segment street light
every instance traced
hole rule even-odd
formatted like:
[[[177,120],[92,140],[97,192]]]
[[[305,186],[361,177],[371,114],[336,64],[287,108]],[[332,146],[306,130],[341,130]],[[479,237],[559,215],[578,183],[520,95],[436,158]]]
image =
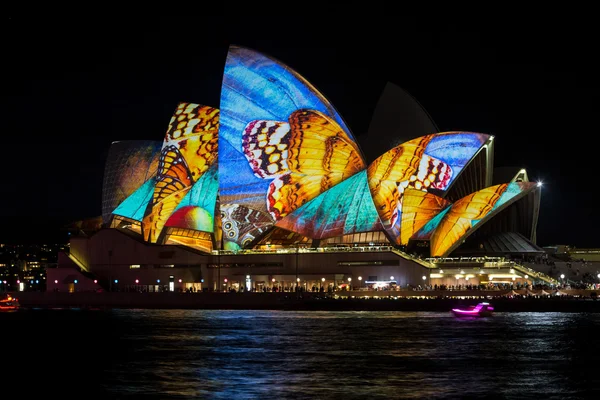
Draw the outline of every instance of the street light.
[[[298,274],[298,270],[299,252],[299,242],[296,242],[296,254],[295,263],[296,277],[296,281],[299,282]]]
[[[565,277],[564,273],[563,275],[562,273],[560,276],[561,279],[564,279]]]

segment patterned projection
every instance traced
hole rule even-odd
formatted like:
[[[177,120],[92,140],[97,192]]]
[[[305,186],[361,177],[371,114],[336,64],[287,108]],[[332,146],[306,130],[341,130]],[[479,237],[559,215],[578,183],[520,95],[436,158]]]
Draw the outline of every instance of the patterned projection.
[[[408,141],[387,152],[375,160],[368,168],[368,180],[371,193],[383,226],[397,245],[409,239],[401,239],[402,207],[404,192],[408,187],[423,191],[435,189],[441,191],[446,191],[462,170],[477,153],[488,139],[489,135],[474,133],[449,132],[445,133],[428,135]]]
[[[191,188],[175,209],[164,226],[171,227],[183,228],[212,233],[214,230],[214,220],[218,186],[217,166],[214,162],[210,167]]]
[[[272,226],[272,221],[265,213],[237,204],[229,204],[220,206],[220,214],[222,223],[223,239],[226,250],[238,250],[249,245],[270,227]]]
[[[431,237],[430,242],[431,256],[436,257],[445,255],[448,250],[463,237],[465,233],[473,227],[480,220],[489,214],[507,188],[508,184],[501,184],[486,188],[471,194],[455,202],[440,223]]]
[[[118,215],[138,221],[142,221],[146,208],[152,197],[155,183],[154,180],[148,180],[132,194],[119,205],[113,212],[114,215]]]
[[[221,95],[221,113],[219,137],[219,188],[225,240],[240,246],[258,236],[272,225],[319,195],[366,167],[363,157],[349,130],[333,107],[314,87],[298,74],[278,61],[248,49],[232,46],[229,50],[225,67]]]
[[[112,143],[110,147],[105,167],[102,193],[103,197],[102,206],[102,217],[104,223],[108,223],[113,210],[145,182],[155,176],[158,166],[161,143],[157,141],[120,141]]]
[[[203,175],[217,159],[219,116],[219,110],[211,107],[188,103],[180,103],[171,119],[163,144],[160,156],[159,165],[152,197],[146,209],[142,223],[142,228],[145,241],[156,242],[167,221],[180,202],[184,199],[192,187]],[[214,207],[210,208],[206,212],[214,218]]]
[[[451,204],[443,197],[467,165],[491,139],[489,135],[467,132],[448,132],[428,135],[408,141],[386,152],[367,167],[355,139],[334,107],[304,78],[277,60],[248,49],[232,46],[228,53],[223,78],[220,103],[221,110],[190,103],[179,104],[170,122],[163,143],[134,141],[113,143],[106,166],[103,195],[103,218],[119,215],[126,222],[139,221],[144,239],[152,243],[169,241],[209,251],[215,241],[230,250],[248,248],[273,236],[278,243],[286,243],[296,236],[306,242],[365,232],[384,231],[394,244],[407,245],[410,240],[429,240],[431,256],[446,256],[483,222],[535,188],[533,182],[516,182],[490,187],[471,194]]]
[[[430,240],[431,236],[435,230],[439,225],[446,213],[451,209],[451,205],[448,205],[434,217],[425,224],[424,224],[422,228],[417,231],[411,238],[411,240]]]
[[[442,210],[450,204],[449,201],[427,192],[408,187],[404,193],[402,205],[400,241],[400,245],[406,245],[411,237],[429,221],[434,217]]]
[[[499,200],[495,203],[493,209],[492,207],[492,212],[496,211],[499,207],[503,206],[507,202],[516,200],[516,196],[522,196],[530,191],[536,187],[538,183],[532,182],[513,182],[509,183],[506,189],[503,193]]]
[[[369,191],[367,180],[366,169],[330,189],[302,206],[276,223],[276,226],[291,231],[299,233],[304,236],[314,239],[322,239],[349,234],[363,232],[382,230],[379,218]]]

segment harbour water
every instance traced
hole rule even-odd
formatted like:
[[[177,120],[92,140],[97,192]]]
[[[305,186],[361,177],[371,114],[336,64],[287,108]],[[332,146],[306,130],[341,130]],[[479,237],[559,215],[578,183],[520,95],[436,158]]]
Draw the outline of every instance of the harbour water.
[[[58,395],[62,398],[153,399],[203,398],[210,399],[280,399],[501,398],[598,398],[600,394],[600,313],[498,313],[489,318],[459,319],[447,312],[227,311],[219,310],[116,310],[99,311],[81,310],[32,310],[0,314],[0,334],[4,365],[2,371],[4,388],[25,395]]]

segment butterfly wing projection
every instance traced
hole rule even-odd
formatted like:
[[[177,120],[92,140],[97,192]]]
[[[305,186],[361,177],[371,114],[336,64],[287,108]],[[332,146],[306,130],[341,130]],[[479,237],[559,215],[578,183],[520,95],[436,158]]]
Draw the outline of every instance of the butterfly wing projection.
[[[493,139],[491,135],[472,132],[462,132],[446,132],[435,134],[428,144],[425,154],[442,161],[451,167],[453,172],[447,187],[445,190],[448,190],[450,185],[455,181],[467,165],[489,141]]]
[[[370,190],[382,223],[389,235],[400,245],[401,240],[400,236],[402,204],[405,190],[409,188],[425,191],[431,188],[443,190],[447,187],[452,176],[452,168],[442,161],[425,154],[426,147],[434,135],[428,135],[407,142],[389,151],[374,161],[367,170]]]
[[[450,202],[438,196],[424,191],[411,188],[407,188],[404,193],[402,205],[400,241],[400,245],[407,245],[410,238],[440,212],[450,204]]]
[[[387,152],[374,161],[368,168],[368,174],[369,184],[374,201],[384,227],[396,244],[405,243],[407,239],[401,237],[402,211],[402,205],[405,189],[412,188],[423,191],[431,191],[444,192],[448,189],[461,171],[489,139],[489,135],[466,132],[448,132],[428,135],[406,142]]]
[[[381,224],[370,194],[365,169],[335,186],[297,209],[277,222],[276,226],[290,231],[299,233],[304,236],[313,239],[322,239],[356,233],[382,230]]]
[[[153,195],[155,184],[154,178],[147,181],[121,203],[112,213],[113,215],[117,215],[132,219],[136,221],[142,221],[146,209]]]
[[[337,123],[320,112],[313,110],[297,110],[289,116],[289,123],[260,120],[250,122],[244,131],[243,144],[244,153],[255,175],[262,178],[273,179],[269,186],[267,197],[267,209],[272,216],[277,221],[312,199],[365,168],[360,151],[357,146],[346,134]]]
[[[477,221],[487,216],[506,189],[509,184],[502,184],[486,188],[471,194],[455,202],[441,221],[432,235],[430,241],[431,256],[434,257],[444,256],[458,241],[462,239],[466,232],[471,229],[474,224],[473,220]]]
[[[272,226],[272,222],[268,215],[263,212],[240,205],[236,204],[226,204],[220,206],[220,214],[222,223],[223,237],[226,249],[239,249],[249,245],[264,232]]]
[[[159,236],[168,219],[181,201],[187,194],[195,182],[206,172],[216,159],[218,148],[218,134],[219,110],[211,107],[188,103],[181,103],[177,108],[170,122],[160,155],[158,172],[156,177],[153,195],[147,207],[142,223],[144,239],[153,243],[157,242]]]
[[[305,79],[286,65],[275,59],[246,48],[230,46],[224,71],[220,105],[221,111],[219,138],[219,195],[223,204],[235,204],[262,212],[271,220],[271,225],[302,205],[353,174],[365,168],[363,158],[349,130],[333,106]]]
[[[104,223],[108,223],[114,210],[148,180],[152,180],[156,176],[161,146],[161,141],[126,140],[114,142],[111,144],[105,166],[102,194],[102,214]]]
[[[214,163],[193,185],[176,207],[168,218],[165,226],[189,229],[210,233],[214,233],[214,211],[216,203],[218,186],[218,180],[216,163]]]

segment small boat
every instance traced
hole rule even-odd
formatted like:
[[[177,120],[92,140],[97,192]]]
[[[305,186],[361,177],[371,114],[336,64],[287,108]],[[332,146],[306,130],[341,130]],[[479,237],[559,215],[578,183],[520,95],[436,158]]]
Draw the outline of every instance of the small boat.
[[[0,311],[13,311],[19,309],[20,305],[17,298],[15,298],[10,295],[5,295],[4,298],[0,298]]]
[[[480,317],[491,316],[493,312],[494,308],[490,304],[486,302],[482,302],[474,306],[470,306],[467,310],[459,309],[451,309],[455,316],[461,316]]]

